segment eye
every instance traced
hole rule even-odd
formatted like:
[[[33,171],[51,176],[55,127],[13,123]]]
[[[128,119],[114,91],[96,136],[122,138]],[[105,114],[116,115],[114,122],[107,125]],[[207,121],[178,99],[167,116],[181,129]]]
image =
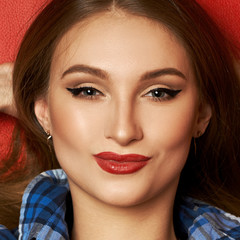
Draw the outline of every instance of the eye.
[[[152,97],[154,101],[160,101],[169,100],[173,98],[183,90],[176,90],[165,88],[156,88],[154,89],[149,91],[145,96],[150,97]]]
[[[81,87],[77,88],[67,88],[68,91],[74,96],[78,96],[84,98],[88,98],[92,99],[101,95],[103,95],[100,91],[92,87]]]

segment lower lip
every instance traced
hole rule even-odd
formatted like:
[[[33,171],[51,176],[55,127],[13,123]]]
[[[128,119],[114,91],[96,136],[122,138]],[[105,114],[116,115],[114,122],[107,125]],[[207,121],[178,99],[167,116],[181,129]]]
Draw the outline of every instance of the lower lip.
[[[146,166],[149,161],[148,160],[146,161],[128,162],[119,162],[111,160],[106,160],[96,157],[95,157],[97,164],[105,171],[112,174],[130,174],[138,171],[144,167],[145,166]]]

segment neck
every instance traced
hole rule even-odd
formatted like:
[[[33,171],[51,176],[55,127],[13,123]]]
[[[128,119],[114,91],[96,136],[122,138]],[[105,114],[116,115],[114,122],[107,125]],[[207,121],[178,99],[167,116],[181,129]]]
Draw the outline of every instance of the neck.
[[[150,201],[131,207],[119,207],[108,205],[90,196],[84,192],[78,192],[77,196],[72,194],[74,213],[74,222],[72,234],[72,240],[85,240],[89,239],[94,240],[108,240],[112,239],[116,240],[125,239],[131,240],[135,239],[142,240],[148,239],[155,240],[176,240],[173,224],[173,212],[174,196],[166,201],[163,200],[161,196],[155,198]]]

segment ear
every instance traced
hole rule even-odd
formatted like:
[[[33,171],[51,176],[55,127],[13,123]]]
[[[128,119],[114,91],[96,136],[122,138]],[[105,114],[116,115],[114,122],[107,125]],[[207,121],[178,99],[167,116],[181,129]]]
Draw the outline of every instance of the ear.
[[[212,111],[211,106],[207,103],[201,103],[199,107],[197,119],[196,124],[196,128],[195,126],[193,137],[196,138],[197,138],[204,134],[205,131],[211,119],[212,115]]]
[[[46,131],[44,132],[50,131],[51,133],[51,124],[49,115],[48,106],[47,100],[44,98],[42,98],[35,101],[34,108],[35,114],[40,124],[43,128]]]

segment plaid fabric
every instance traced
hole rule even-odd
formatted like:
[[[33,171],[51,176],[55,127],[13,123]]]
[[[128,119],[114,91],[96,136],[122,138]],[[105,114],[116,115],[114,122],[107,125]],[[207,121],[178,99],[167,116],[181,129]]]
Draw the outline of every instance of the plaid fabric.
[[[23,197],[22,205],[20,214],[19,235],[19,239],[35,239],[39,240],[48,239],[69,239],[67,227],[65,220],[65,214],[66,208],[65,201],[69,188],[66,175],[62,170],[53,170],[41,174],[33,180],[33,181],[27,188]]]
[[[66,174],[60,169],[45,172],[36,177],[29,185],[24,193],[20,217],[20,222],[18,231],[12,232],[8,230],[3,226],[0,226],[0,240],[7,240],[20,239],[23,240],[33,239],[40,240],[47,239],[56,240],[69,239],[67,224],[65,221],[66,203],[66,197],[69,191],[69,187]],[[186,197],[180,207],[179,214],[179,227],[182,234],[187,236],[187,239],[194,240],[240,240],[240,219],[219,209],[194,199]]]
[[[16,240],[18,236],[18,232],[17,230],[15,235],[14,232],[15,231],[10,231],[5,227],[2,225],[0,225],[0,239],[3,240]]]
[[[189,239],[194,240],[233,240],[240,239],[240,218],[234,216],[230,214],[225,212],[222,210],[192,198],[184,198],[184,204],[181,205],[179,213],[180,221],[181,231],[187,233]]]

